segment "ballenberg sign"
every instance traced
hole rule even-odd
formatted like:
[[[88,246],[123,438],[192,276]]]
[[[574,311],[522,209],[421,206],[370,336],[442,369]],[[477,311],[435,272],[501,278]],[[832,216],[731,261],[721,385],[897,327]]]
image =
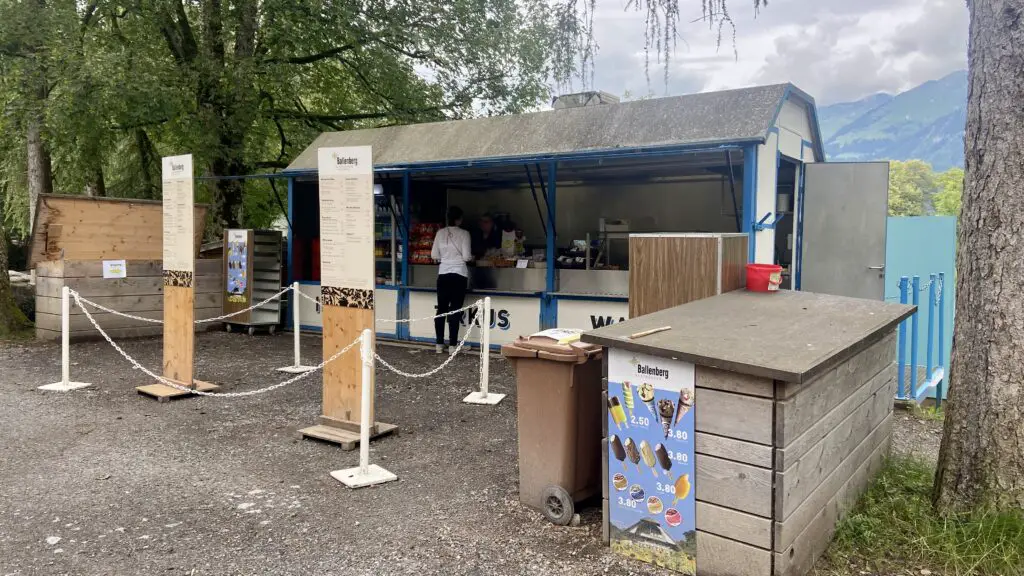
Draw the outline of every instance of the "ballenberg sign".
[[[642,375],[659,377],[665,379],[669,379],[669,371],[655,366],[649,366],[638,364],[637,369],[638,374]]]

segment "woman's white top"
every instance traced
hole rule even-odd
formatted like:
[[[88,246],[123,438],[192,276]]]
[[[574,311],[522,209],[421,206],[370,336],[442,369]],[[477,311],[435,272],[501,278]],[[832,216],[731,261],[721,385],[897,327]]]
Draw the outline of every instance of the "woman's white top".
[[[455,273],[468,278],[468,269],[466,262],[472,260],[470,232],[458,227],[450,226],[441,229],[436,233],[431,252],[432,259],[440,262],[439,275]]]

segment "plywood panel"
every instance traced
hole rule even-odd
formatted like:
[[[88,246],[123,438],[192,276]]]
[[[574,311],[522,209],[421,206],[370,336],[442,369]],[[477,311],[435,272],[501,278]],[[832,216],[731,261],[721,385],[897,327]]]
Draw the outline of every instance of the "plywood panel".
[[[155,323],[149,323],[103,312],[97,312],[90,309],[93,319],[105,330],[117,328],[141,327],[146,325],[161,326]],[[36,325],[43,328],[61,331],[61,315],[37,313],[36,318]],[[92,324],[83,313],[68,316],[71,332],[89,331],[94,329]],[[195,318],[200,319],[210,318],[221,315],[222,311],[218,308],[208,308],[195,311]],[[132,312],[132,316],[154,319],[163,319],[162,309],[157,311]],[[72,302],[72,308],[81,311]]]
[[[90,301],[121,312],[134,313],[152,311],[161,312],[163,308],[163,295],[134,295],[128,294],[121,296],[110,296],[88,297]],[[195,294],[194,300],[197,318],[206,318],[199,312],[208,309],[218,310],[216,316],[222,313],[221,303],[222,299],[218,293],[209,293]],[[61,299],[52,297],[36,297],[36,314],[54,314],[59,315],[61,311]],[[70,311],[71,316],[82,315],[82,310],[73,304]]]
[[[38,200],[30,251],[30,268],[41,262],[62,258],[69,260],[94,260],[111,259],[162,260],[162,203],[158,201],[75,196],[41,195]],[[195,242],[197,255],[200,246],[207,207],[203,205],[195,205]]]
[[[888,386],[894,381],[896,374],[896,364],[891,364],[866,382],[839,405],[834,408],[805,432],[790,442],[783,448],[776,450],[776,466],[778,470],[786,470],[791,466],[823,438],[833,430],[846,418],[881,388]]]
[[[192,383],[194,370],[193,362],[194,356],[194,326],[193,291],[192,287],[166,286],[164,290],[164,306],[163,369],[163,376],[179,382]]]
[[[708,388],[725,391],[768,398],[773,398],[774,381],[770,379],[717,369],[706,366],[698,365],[696,369],[696,379],[695,384],[697,388]]]
[[[358,344],[352,350],[326,365],[323,370],[323,416],[337,421],[357,423],[360,421],[361,391],[361,363]],[[365,328],[374,329],[374,311],[370,309],[350,308],[326,305],[322,307],[323,329],[323,357],[325,361],[339,350],[360,336]],[[373,396],[371,392],[370,421],[374,422]],[[371,387],[373,384],[373,376],[371,372]]]
[[[726,507],[747,513],[767,518],[771,517],[772,495],[772,472],[765,469],[704,455],[696,454],[695,459],[697,478],[695,485],[697,500]]]
[[[867,488],[874,477],[882,467],[889,450],[890,440],[886,438],[819,512],[796,539],[794,543],[775,554],[775,575],[780,576],[802,576],[810,571],[816,560],[827,549],[834,534],[837,524],[854,505]]]
[[[629,315],[633,318],[717,294],[718,290],[718,238],[709,235],[700,237],[666,236],[630,236],[629,243],[630,279],[629,284]]]
[[[877,391],[802,457],[795,461],[787,470],[776,474],[776,500],[777,518],[787,518],[833,470],[837,468],[872,430],[883,420],[891,416],[895,389],[895,378],[887,381],[885,386]]]
[[[892,330],[882,334],[876,334],[865,343],[859,351],[838,363],[829,370],[801,383],[791,382],[781,382],[778,398],[782,400],[787,400],[809,389],[820,385],[825,388],[841,385],[847,386],[858,385],[864,381],[850,380],[853,376],[865,372],[869,375],[876,374],[887,365],[895,361],[896,341],[896,331]]]
[[[772,446],[772,401],[768,399],[734,394],[708,389],[698,389],[695,394],[696,414],[696,431]]]
[[[703,502],[696,502],[696,524],[697,530],[714,534],[742,542],[768,550],[771,548],[771,520]]]
[[[839,467],[834,470],[788,518],[775,524],[776,536],[775,547],[776,551],[788,549],[839,491],[855,471],[874,454],[879,446],[888,446],[891,438],[892,416],[890,415],[866,438],[861,443]]]
[[[771,572],[771,553],[745,544],[707,533],[698,531],[696,536],[697,544],[697,576],[763,576]]]

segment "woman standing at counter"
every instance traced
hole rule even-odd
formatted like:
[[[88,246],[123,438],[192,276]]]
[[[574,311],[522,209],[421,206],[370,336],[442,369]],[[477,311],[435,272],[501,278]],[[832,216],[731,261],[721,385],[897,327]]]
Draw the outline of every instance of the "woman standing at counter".
[[[461,228],[463,213],[458,206],[450,206],[447,215],[447,227],[440,229],[435,236],[431,251],[431,258],[440,263],[437,284],[437,314],[444,314],[461,308],[464,302],[469,272],[466,263],[472,259],[470,232]],[[449,352],[453,351],[458,342],[458,336],[461,314],[452,314],[446,317],[449,328]],[[444,337],[445,317],[435,317],[436,352],[440,354],[444,352]]]

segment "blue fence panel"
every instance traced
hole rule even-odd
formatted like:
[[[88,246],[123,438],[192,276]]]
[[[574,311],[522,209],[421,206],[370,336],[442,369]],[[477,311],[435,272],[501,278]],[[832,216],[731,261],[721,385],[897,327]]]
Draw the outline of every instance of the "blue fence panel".
[[[921,337],[910,343],[914,348],[906,355],[916,358],[933,358],[932,370],[941,365],[948,370],[952,341],[952,332],[955,296],[954,275],[956,240],[956,217],[888,217],[887,225],[885,297],[889,301],[900,301],[900,277],[908,277],[907,291],[911,292],[910,279],[917,275],[927,279],[928,284],[922,287],[927,293],[918,295],[922,302],[923,321],[930,324],[929,316],[924,309],[931,296],[931,274],[942,275],[942,280],[934,284],[936,291],[935,301],[937,334],[928,326],[932,338]],[[900,392],[904,394],[911,390],[908,382],[900,388]],[[928,351],[929,340],[934,348],[930,355]],[[931,370],[925,372],[927,366],[920,366],[922,372],[930,374]],[[914,298],[914,294],[908,294],[908,303]]]

